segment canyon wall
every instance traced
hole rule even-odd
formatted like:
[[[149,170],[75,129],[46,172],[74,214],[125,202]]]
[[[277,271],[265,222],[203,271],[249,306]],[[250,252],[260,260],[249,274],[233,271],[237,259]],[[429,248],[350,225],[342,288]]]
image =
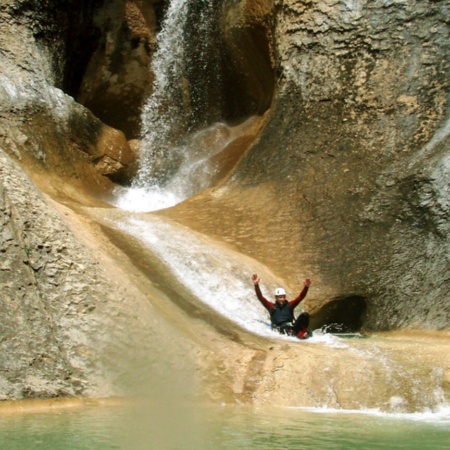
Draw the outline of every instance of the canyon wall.
[[[101,257],[100,247],[94,243],[82,222],[67,220],[71,213],[42,194],[41,188],[60,200],[76,199],[83,204],[103,205],[99,197],[113,188],[110,178],[117,176],[136,159],[123,132],[106,125],[73,98],[80,92],[82,77],[105,38],[104,29],[94,23],[102,14],[102,1],[67,2],[32,2],[19,0],[1,2],[0,14],[0,308],[2,316],[1,343],[0,400],[78,395],[105,396],[118,394],[134,358],[142,362],[147,376],[156,353],[147,346],[159,333],[146,296],[127,285],[125,274],[111,270],[111,264]],[[120,29],[120,21],[113,26]]]
[[[118,385],[116,379],[128,370],[130,347],[143,350],[139,357],[144,362],[150,353],[145,347],[146,337],[154,334],[146,303],[121,284],[124,275],[110,273],[95,246],[90,245],[86,233],[77,234],[65,223],[70,211],[63,212],[37,190],[34,184],[18,165],[1,150],[0,155],[0,281],[1,285],[0,310],[2,318],[0,364],[0,400],[23,398],[70,396],[78,395],[105,396],[117,394]],[[140,326],[135,318],[137,306],[143,319]],[[130,322],[134,322],[134,332],[127,331]]]
[[[306,275],[314,279],[314,288],[306,302],[316,325],[343,323],[349,328],[383,329],[414,328],[447,329],[449,325],[449,140],[448,103],[449,83],[449,3],[444,1],[355,1],[285,1],[275,2],[272,52],[276,61],[277,87],[266,126],[253,146],[246,154],[225,185],[162,214],[181,217],[191,227],[219,236],[268,265],[296,291]],[[239,4],[249,12],[257,2],[243,1]]]
[[[450,2],[425,0],[228,1],[224,2],[222,33],[226,57],[230,61],[224,90],[231,97],[226,118],[235,122],[256,113],[266,125],[237,164],[220,184],[170,209],[159,213],[232,244],[236,249],[263,262],[294,291],[308,275],[314,282],[306,303],[316,326],[340,322],[349,329],[386,330],[398,328],[448,330],[450,322],[449,271],[450,176],[448,103]],[[5,0],[0,7],[0,42],[1,260],[2,360],[1,398],[65,395],[102,395],[103,379],[118,377],[100,357],[106,347],[116,354],[158,335],[146,327],[154,321],[144,295],[134,293],[134,306],[127,302],[131,295],[111,283],[117,276],[99,269],[94,255],[60,217],[64,214],[38,190],[64,200],[71,199],[94,206],[105,206],[99,198],[113,190],[114,181],[129,182],[129,171],[136,158],[128,139],[137,137],[142,100],[151,90],[152,73],[147,69],[154,50],[155,35],[165,2],[131,1],[49,1]]]
[[[267,216],[283,218],[298,225],[282,244],[276,243],[277,252],[283,254],[283,260],[276,264],[285,274],[307,272],[319,278],[321,294],[345,305],[345,299],[363,298],[368,303],[363,325],[369,329],[416,328],[448,329],[450,316],[448,297],[450,284],[449,261],[449,115],[449,2],[443,1],[361,1],[279,2],[277,15],[276,46],[279,77],[277,94],[270,121],[258,143],[243,162],[234,179],[242,187],[270,180],[272,188],[283,201],[273,206]],[[346,314],[351,315],[352,301]]]

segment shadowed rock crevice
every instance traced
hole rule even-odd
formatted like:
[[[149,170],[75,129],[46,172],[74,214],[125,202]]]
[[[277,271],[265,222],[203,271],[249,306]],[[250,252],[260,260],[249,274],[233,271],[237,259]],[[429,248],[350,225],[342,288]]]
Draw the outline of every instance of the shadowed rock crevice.
[[[275,15],[273,3],[266,0],[262,1],[249,0],[244,2],[234,2],[226,1],[224,5],[223,20],[222,24],[227,55],[229,60],[229,69],[225,74],[227,98],[230,106],[231,119],[239,117],[243,115],[262,114],[269,109],[272,103],[276,85],[276,76],[274,66],[274,51],[273,34]]]
[[[163,8],[167,2],[156,1],[152,2],[116,0],[111,2],[86,2],[74,6],[70,20],[64,11],[51,19],[60,24],[64,37],[58,58],[63,61],[60,85],[63,90],[89,109],[106,124],[123,131],[128,139],[141,138],[141,112],[148,97],[152,94],[154,77],[151,66],[152,58],[156,49],[156,35],[161,26]],[[267,1],[255,8],[252,1],[246,3],[244,10],[235,4],[223,3],[216,0],[209,5],[213,19],[208,24],[204,23],[204,5],[193,3],[188,12],[184,37],[189,43],[189,54],[182,63],[187,66],[182,80],[185,115],[193,129],[222,119],[236,124],[254,114],[261,115],[270,107],[275,87],[275,75],[273,67],[272,47],[273,7]]]
[[[359,296],[350,296],[333,299],[317,312],[315,313],[311,323],[312,328],[322,328],[328,332],[359,332],[363,324],[367,307],[366,299]]]
[[[157,24],[156,2],[114,0],[110,2],[104,2],[91,17],[92,23],[86,26],[88,35],[94,33],[96,38],[95,42],[77,37],[72,45],[78,50],[78,54],[83,57],[82,66],[74,57],[69,62],[71,71],[77,75],[76,83],[66,84],[65,89],[73,89],[69,92],[79,102],[88,108],[105,123],[124,132],[128,139],[140,137],[140,111],[147,96],[151,94],[153,75],[149,68],[155,48]]]

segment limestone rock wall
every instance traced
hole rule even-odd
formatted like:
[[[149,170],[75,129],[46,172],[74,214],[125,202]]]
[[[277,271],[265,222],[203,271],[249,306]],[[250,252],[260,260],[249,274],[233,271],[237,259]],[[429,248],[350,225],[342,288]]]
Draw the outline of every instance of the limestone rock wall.
[[[287,1],[277,2],[276,48],[279,77],[277,97],[267,127],[235,175],[236,184],[244,191],[259,184],[269,183],[276,194],[274,203],[265,208],[267,235],[278,234],[284,226],[276,217],[283,216],[290,231],[277,240],[262,241],[261,259],[271,260],[281,273],[291,280],[302,273],[309,273],[318,280],[317,303],[356,297],[366,300],[368,308],[364,323],[367,328],[384,329],[399,327],[448,328],[450,323],[449,296],[449,255],[448,224],[450,219],[448,164],[449,144],[448,133],[449,81],[449,2],[411,1]],[[275,245],[283,260],[271,259]]]
[[[101,259],[95,251],[80,240],[62,219],[61,214],[37,189],[28,177],[13,160],[0,149],[0,311],[1,317],[0,362],[0,400],[80,395],[97,396],[117,395],[127,388],[123,381],[134,357],[144,362],[146,374],[149,370],[149,346],[154,333],[152,316],[148,310],[148,305],[133,293],[122,288],[119,275],[113,275],[100,263]],[[135,375],[141,370],[138,365],[134,365]],[[131,332],[128,328],[130,323],[134,324]]]
[[[265,128],[225,185],[162,214],[169,215],[196,229],[219,236],[266,264],[295,291],[307,275],[313,278],[313,286],[306,302],[315,326],[337,322],[353,329],[429,328],[448,329],[450,323],[449,280],[449,243],[447,229],[450,218],[448,168],[449,140],[449,2],[445,1],[307,1],[284,0],[275,2],[273,22],[273,49],[277,79],[275,95]],[[244,8],[248,1],[238,3]]]
[[[92,30],[91,19],[100,2],[65,3],[59,2],[36,3],[24,1],[5,1],[0,10],[0,49],[2,56],[0,63],[0,142],[5,150],[33,170],[50,170],[62,177],[68,177],[79,184],[77,188],[95,192],[106,192],[113,187],[108,177],[122,181],[136,157],[126,140],[124,133],[106,125],[68,95],[81,80],[75,81],[74,66],[81,73],[86,62],[80,54],[80,41],[87,38],[89,34],[83,35],[84,30]]]

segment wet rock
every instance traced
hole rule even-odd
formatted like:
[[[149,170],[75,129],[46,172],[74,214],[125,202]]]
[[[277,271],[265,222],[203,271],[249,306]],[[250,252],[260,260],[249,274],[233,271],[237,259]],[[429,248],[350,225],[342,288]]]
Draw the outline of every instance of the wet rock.
[[[307,275],[318,281],[305,303],[314,318],[326,315],[326,304],[336,298],[365,298],[367,306],[361,325],[368,329],[415,328],[447,329],[450,325],[448,234],[446,228],[449,221],[448,184],[445,179],[449,148],[448,106],[450,73],[449,54],[448,4],[444,2],[337,2],[333,1],[301,2],[288,0],[276,3],[272,20],[277,87],[267,123],[256,142],[240,161],[226,185],[211,194],[205,193],[164,213],[194,228],[229,242],[268,265],[294,289]],[[250,2],[242,1],[234,6],[242,12]]]
[[[101,174],[109,177],[115,181],[130,182],[133,175],[130,168],[136,164],[137,158],[137,154],[130,146],[122,132],[108,127],[103,127],[102,132],[98,140],[94,162],[95,167]]]
[[[96,31],[96,44],[87,58],[86,70],[79,73],[80,83],[74,95],[77,100],[88,108],[105,123],[124,132],[128,139],[140,137],[141,129],[140,113],[146,99],[151,93],[154,76],[150,68],[151,59],[154,53],[157,27],[157,15],[159,0],[147,2],[140,0],[127,1],[118,0],[104,3],[97,10],[95,16],[89,18],[94,22],[90,27]]]
[[[0,150],[0,286],[0,312],[2,319],[0,334],[0,400],[65,396],[109,396],[129,392],[124,381],[132,369],[132,378],[147,377],[152,363],[148,360],[154,357],[149,349],[155,336],[155,316],[148,309],[148,300],[138,292],[131,293],[122,287],[123,277],[109,272],[106,265],[98,263],[99,252],[82,241],[61,217],[62,213],[54,208],[13,160]],[[137,360],[132,363],[128,355],[136,354]],[[86,238],[86,229],[80,229],[81,234]]]
[[[230,57],[231,64],[235,67],[236,81],[227,94],[231,97],[245,97],[245,105],[240,106],[254,113],[262,114],[270,107],[275,89],[275,67],[273,41],[274,2],[266,0],[247,0],[238,2],[224,1],[224,18],[223,22],[224,38]]]
[[[112,188],[109,178],[124,180],[128,178],[125,174],[134,160],[123,133],[104,124],[89,110],[78,103],[67,92],[77,96],[79,86],[78,77],[83,74],[89,55],[82,53],[76,35],[72,36],[74,40],[65,41],[65,33],[69,36],[76,31],[71,27],[77,23],[84,32],[85,52],[93,51],[86,42],[87,35],[99,33],[94,21],[95,13],[101,14],[100,1],[79,5],[69,22],[67,6],[56,3],[54,9],[20,2],[8,1],[0,13],[1,29],[1,48],[6,56],[0,61],[1,69],[0,97],[2,108],[0,118],[0,142],[9,153],[29,165],[37,165],[45,170],[52,170],[56,167],[61,176],[68,176],[81,180],[82,184],[101,192]],[[63,65],[56,64],[69,54]],[[51,52],[41,51],[46,46],[50,46]],[[22,45],[14,38],[20,34]],[[97,175],[91,168],[98,168]],[[93,38],[93,45],[99,41]],[[118,106],[116,110],[124,111]],[[36,33],[36,27],[41,31]]]

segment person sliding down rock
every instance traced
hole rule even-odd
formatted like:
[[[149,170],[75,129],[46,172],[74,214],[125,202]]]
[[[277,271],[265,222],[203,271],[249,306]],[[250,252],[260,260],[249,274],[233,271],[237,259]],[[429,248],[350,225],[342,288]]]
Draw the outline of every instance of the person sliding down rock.
[[[281,334],[285,334],[294,336],[300,339],[307,339],[311,334],[308,328],[310,319],[309,314],[305,312],[301,313],[297,319],[294,318],[294,310],[306,296],[311,282],[309,278],[305,279],[303,289],[297,297],[293,300],[287,302],[285,289],[280,287],[276,289],[274,293],[275,297],[275,303],[268,300],[262,295],[259,285],[260,279],[257,274],[253,274],[252,278],[255,288],[256,295],[258,299],[269,312],[271,320],[272,328],[276,330]]]

